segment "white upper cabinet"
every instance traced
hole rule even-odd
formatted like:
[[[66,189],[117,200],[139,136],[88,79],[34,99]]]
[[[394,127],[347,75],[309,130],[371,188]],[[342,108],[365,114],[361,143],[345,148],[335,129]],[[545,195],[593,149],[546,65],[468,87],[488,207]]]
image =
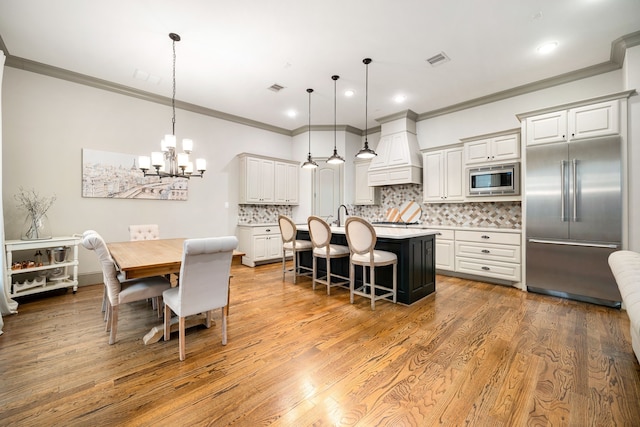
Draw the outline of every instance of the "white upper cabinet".
[[[374,205],[379,203],[379,199],[380,191],[379,187],[372,187],[368,185],[368,172],[371,160],[366,161],[357,161],[354,163],[355,173],[355,190],[354,205]]]
[[[464,200],[463,172],[463,147],[454,148],[424,152],[423,155],[423,182],[424,202],[436,202],[440,203],[447,202],[455,202]]]
[[[285,160],[263,157],[244,153],[239,155],[240,161],[240,191],[239,204],[280,204],[285,205],[298,203],[298,163]]]
[[[587,138],[618,134],[620,130],[619,126],[619,100],[610,101],[587,105],[533,116],[526,119],[526,137],[527,145],[531,145],[578,140]]]
[[[299,165],[296,163],[291,163],[280,161],[275,161],[275,203],[284,205],[297,204],[299,203],[299,174]]]
[[[513,134],[502,135],[465,142],[464,146],[465,152],[465,164],[473,164],[498,162],[520,158],[520,144],[519,133],[511,133]]]

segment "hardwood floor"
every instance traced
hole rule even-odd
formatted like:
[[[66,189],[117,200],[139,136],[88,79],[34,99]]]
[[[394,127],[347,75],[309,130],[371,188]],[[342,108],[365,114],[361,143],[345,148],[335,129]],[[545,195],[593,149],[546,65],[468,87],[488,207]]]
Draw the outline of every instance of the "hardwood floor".
[[[145,346],[141,338],[153,326],[161,323],[149,304],[135,303],[120,308],[117,344],[110,346],[100,311],[102,285],[83,287],[74,295],[70,292],[22,302],[18,315],[5,316],[5,334],[0,337],[0,425],[236,425],[321,426],[325,425],[394,426],[468,425],[477,426],[607,426],[640,424],[640,368],[631,348],[627,313],[603,307],[522,292],[516,289],[438,275],[436,293],[408,307],[380,301],[373,313],[367,300],[359,297],[351,306],[347,290],[336,288],[328,298],[323,287],[313,291],[306,277],[293,286],[290,275],[283,283],[279,263],[255,268],[234,266],[227,346],[222,346],[218,310],[214,318],[218,323],[210,329],[196,328],[186,333],[187,361],[178,361],[178,337]]]

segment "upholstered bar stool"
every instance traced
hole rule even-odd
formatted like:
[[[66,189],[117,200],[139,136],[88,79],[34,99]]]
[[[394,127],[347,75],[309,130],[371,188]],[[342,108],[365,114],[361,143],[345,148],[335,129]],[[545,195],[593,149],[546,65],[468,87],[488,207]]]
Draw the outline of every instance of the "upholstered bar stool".
[[[349,283],[349,278],[337,274],[331,273],[331,259],[344,258],[349,256],[349,249],[347,246],[330,244],[332,233],[329,224],[321,218],[316,216],[310,216],[308,219],[309,232],[313,246],[313,262],[312,267],[313,287],[314,291],[316,283],[326,284],[327,290],[327,295],[330,295],[330,290],[332,286],[340,286]],[[324,258],[326,261],[326,276],[323,278],[317,278],[317,258]],[[331,281],[332,277],[339,280],[335,282]]]
[[[350,302],[354,303],[354,295],[370,298],[371,302],[371,309],[375,311],[375,301],[382,299],[392,298],[393,303],[396,303],[397,293],[397,255],[391,252],[376,250],[374,248],[376,243],[377,237],[375,230],[371,224],[362,218],[352,216],[347,219],[345,226],[347,239],[351,255],[350,258]],[[375,279],[375,267],[393,265],[393,274],[392,289],[376,284]],[[363,285],[357,288],[355,286],[355,265],[362,266],[362,277]],[[369,283],[366,282],[366,268],[369,267],[370,277]]]
[[[313,269],[305,266],[300,265],[299,256],[300,252],[312,251],[313,247],[312,242],[308,240],[296,240],[297,229],[295,224],[292,219],[284,215],[278,215],[278,222],[283,243],[283,252],[282,263],[283,281],[284,281],[286,272],[293,272],[293,283],[296,284],[296,277],[299,275],[303,275],[308,276],[312,274]],[[292,253],[293,263],[292,269],[286,269],[286,257],[288,253]]]

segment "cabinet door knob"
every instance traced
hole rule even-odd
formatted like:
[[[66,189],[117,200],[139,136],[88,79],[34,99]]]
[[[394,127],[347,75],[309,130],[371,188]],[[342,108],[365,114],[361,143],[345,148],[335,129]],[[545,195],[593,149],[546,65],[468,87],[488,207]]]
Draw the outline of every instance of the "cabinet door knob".
[[[271,232],[271,230],[270,229],[266,229],[266,232]]]

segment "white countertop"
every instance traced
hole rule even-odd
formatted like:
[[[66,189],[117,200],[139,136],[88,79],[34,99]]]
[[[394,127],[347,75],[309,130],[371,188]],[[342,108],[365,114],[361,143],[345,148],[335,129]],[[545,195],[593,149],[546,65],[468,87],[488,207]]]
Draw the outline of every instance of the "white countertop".
[[[439,231],[428,229],[406,228],[378,227],[374,226],[375,231],[378,238],[403,239],[432,235],[436,235]],[[345,227],[340,227],[332,226],[330,228],[332,233],[337,234],[346,234]],[[304,231],[308,231],[308,226],[306,225],[297,225],[298,230]]]
[[[447,226],[423,224],[400,225],[379,225],[373,224],[378,236],[382,237],[399,238],[394,236],[402,236],[402,234],[396,234],[395,230],[410,230],[414,231],[421,230],[433,231],[435,232],[418,235],[434,234],[438,231],[433,230],[463,230],[476,231],[499,232],[522,233],[521,229],[490,227],[453,226]],[[252,223],[250,224],[238,224],[239,227],[278,227],[278,223]],[[332,231],[341,234],[345,234],[344,227],[332,227]],[[307,223],[296,224],[297,229],[308,231]],[[404,237],[408,237],[405,233]]]

